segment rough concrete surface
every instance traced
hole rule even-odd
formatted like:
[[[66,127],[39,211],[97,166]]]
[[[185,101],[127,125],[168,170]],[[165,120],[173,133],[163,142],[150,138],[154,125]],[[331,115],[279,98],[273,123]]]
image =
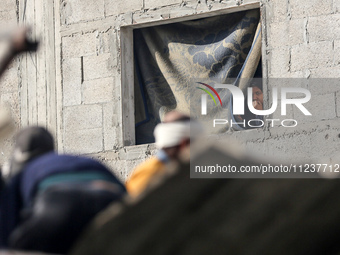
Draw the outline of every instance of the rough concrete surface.
[[[100,159],[115,169],[123,179],[131,172],[132,168],[156,151],[148,146],[123,146],[123,133],[132,128],[124,126],[122,120],[123,109],[121,103],[134,98],[121,98],[122,91],[133,84],[127,84],[122,77],[122,61],[126,61],[122,53],[120,42],[123,28],[133,25],[137,28],[147,24],[161,24],[175,18],[179,21],[216,15],[230,11],[244,10],[250,4],[258,4],[262,11],[264,76],[280,78],[340,78],[339,36],[340,10],[338,1],[328,0],[297,0],[253,1],[249,0],[199,1],[172,1],[136,0],[132,1],[92,0],[81,1],[77,0],[50,1],[34,0],[24,9],[25,0],[6,0],[0,7],[0,23],[2,28],[10,24],[30,24],[34,27],[32,37],[41,39],[42,43],[39,54],[29,54],[17,58],[1,81],[1,101],[11,105],[17,128],[29,125],[40,124],[48,127],[57,138],[58,151],[89,155]],[[313,111],[313,118],[304,118],[297,109],[291,109],[292,116],[299,119],[301,128],[288,130],[277,127],[266,127],[262,129],[225,134],[235,138],[252,148],[258,148],[266,154],[284,155],[289,159],[298,153],[303,158],[307,159],[317,155],[327,156],[336,154],[340,142],[337,136],[339,131],[337,122],[340,114],[339,86],[313,85],[306,86],[312,92],[313,100],[308,107]],[[1,141],[0,163],[6,160],[13,144],[10,136]]]

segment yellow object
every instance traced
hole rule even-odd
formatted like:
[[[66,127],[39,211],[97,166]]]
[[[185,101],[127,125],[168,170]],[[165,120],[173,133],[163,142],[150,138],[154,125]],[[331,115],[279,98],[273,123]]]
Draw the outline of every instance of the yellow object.
[[[165,172],[165,164],[156,157],[153,157],[136,167],[129,179],[127,180],[126,184],[126,188],[128,192],[130,195],[135,197],[142,193],[148,185],[153,178],[162,174]]]

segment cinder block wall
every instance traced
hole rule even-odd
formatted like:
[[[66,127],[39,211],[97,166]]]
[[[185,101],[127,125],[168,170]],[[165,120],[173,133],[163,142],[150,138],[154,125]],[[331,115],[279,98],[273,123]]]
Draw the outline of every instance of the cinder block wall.
[[[15,126],[20,126],[20,95],[19,91],[20,85],[20,81],[18,73],[18,69],[20,58],[16,58],[11,64],[8,68],[4,75],[0,80],[0,100],[1,104],[5,105],[11,108],[12,115]],[[17,26],[17,6],[15,0],[3,0],[0,6],[0,33],[3,36],[13,27]],[[9,155],[12,147],[12,140],[14,132],[10,133],[5,136],[0,137],[0,162],[3,163]],[[8,46],[8,38],[2,37],[0,41],[0,58],[2,57]]]
[[[42,46],[38,53],[25,56],[15,62],[7,76],[6,86],[1,86],[1,100],[9,100],[15,113],[18,127],[35,124],[44,125],[50,129],[56,138],[59,151],[88,155],[102,160],[111,167],[124,180],[134,167],[155,152],[154,145],[123,146],[122,107],[122,100],[134,100],[121,97],[122,85],[121,38],[121,26],[137,24],[218,11],[222,11],[228,8],[240,8],[258,1],[245,0],[241,1],[229,0],[224,1],[138,0],[125,1],[119,0],[67,0],[57,1],[29,0],[25,9],[25,0],[15,1],[5,0],[6,4],[0,6],[0,22],[15,21],[33,26],[32,37],[42,40]],[[340,45],[339,22],[340,24],[339,4],[332,0],[263,0],[261,4],[263,28],[263,67],[265,77],[286,78],[319,78],[340,76],[340,56],[338,52]],[[267,155],[284,156],[291,161],[299,154],[306,159],[318,157],[329,157],[336,154],[340,147],[340,125],[338,119],[340,112],[337,94],[340,90],[337,85],[321,86],[301,82],[301,86],[312,90],[313,102],[307,106],[313,114],[313,118],[309,119],[303,118],[296,109],[290,108],[289,114],[300,122],[298,128],[293,129],[271,128],[229,133],[224,135],[234,137],[251,149],[262,152]],[[6,156],[11,144],[7,142],[2,148]],[[267,99],[271,90],[268,86]]]
[[[315,0],[309,1],[290,0],[288,1],[262,1],[264,18],[263,23],[265,33],[264,37],[263,52],[265,72],[268,78],[293,78],[296,82],[295,86],[307,88],[312,93],[312,99],[305,105],[314,116],[306,117],[295,107],[289,110],[287,118],[292,117],[298,121],[298,127],[289,129],[280,127],[261,130],[246,131],[247,136],[240,132],[235,133],[230,135],[243,142],[250,149],[290,161],[301,160],[305,163],[311,161],[318,163],[326,163],[321,160],[339,157],[340,142],[339,105],[340,80],[335,79],[340,77],[340,70],[337,47],[339,38],[339,4],[333,0],[319,1]],[[274,114],[273,118],[283,118]],[[284,83],[280,82],[280,86],[284,86]],[[271,93],[270,86],[267,93]],[[308,80],[295,79],[303,78]]]

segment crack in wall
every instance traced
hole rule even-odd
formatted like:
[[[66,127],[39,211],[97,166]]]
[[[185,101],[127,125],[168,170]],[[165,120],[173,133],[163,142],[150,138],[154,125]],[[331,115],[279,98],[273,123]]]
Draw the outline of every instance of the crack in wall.
[[[306,44],[309,44],[309,39],[308,24],[309,20],[310,19],[306,18],[304,20],[304,33],[303,37]]]

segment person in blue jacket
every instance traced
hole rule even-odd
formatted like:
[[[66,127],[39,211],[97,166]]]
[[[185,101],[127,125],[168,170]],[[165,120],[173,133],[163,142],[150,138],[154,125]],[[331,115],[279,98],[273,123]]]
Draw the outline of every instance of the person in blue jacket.
[[[18,134],[17,141],[10,164],[9,179],[1,193],[0,216],[0,237],[1,247],[22,250],[31,250],[51,253],[66,254],[89,222],[101,211],[113,202],[119,201],[127,191],[124,186],[110,170],[101,163],[89,158],[71,155],[60,155],[54,152],[54,144],[52,136],[46,129],[39,127],[29,127]]]

